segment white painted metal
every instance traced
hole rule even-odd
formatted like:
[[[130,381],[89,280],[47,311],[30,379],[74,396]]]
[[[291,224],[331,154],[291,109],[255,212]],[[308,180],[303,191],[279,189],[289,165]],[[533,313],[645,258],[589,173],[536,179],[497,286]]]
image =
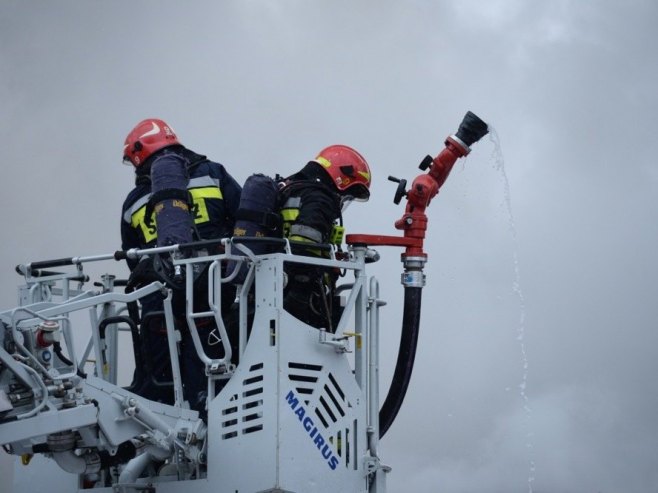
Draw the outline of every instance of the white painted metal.
[[[176,398],[175,406],[153,403],[116,385],[119,361],[115,326],[107,339],[109,369],[100,365],[101,342],[97,326],[102,319],[122,311],[127,303],[164,288],[158,282],[129,294],[114,293],[112,280],[105,282],[103,293],[69,290],[66,274],[43,278],[26,276],[27,284],[18,291],[24,307],[0,313],[0,440],[13,454],[53,453],[62,467],[78,474],[96,492],[144,491],[180,493],[325,492],[384,493],[387,468],[377,458],[378,428],[378,308],[382,305],[375,280],[368,281],[365,271],[365,248],[354,248],[348,260],[308,258],[285,253],[244,257],[251,267],[241,296],[238,354],[215,361],[204,355],[194,321],[201,316],[215,316],[224,348],[231,349],[220,310],[221,290],[220,264],[233,257],[228,243],[227,254],[179,261],[190,273],[192,262],[210,262],[209,297],[211,312],[192,313],[193,283],[187,282],[188,311],[187,318],[200,359],[204,362],[212,391],[214,380],[228,381],[216,396],[211,392],[206,422],[183,404],[177,355],[178,336],[169,301],[164,303]],[[284,266],[286,262],[337,267],[352,273],[353,283],[336,334],[306,325],[283,310]],[[75,369],[58,361],[46,366],[35,359],[37,323],[58,317],[64,320],[66,352],[72,354],[73,338],[89,339],[91,348],[84,353],[96,358],[94,374],[81,379]],[[136,447],[136,457],[98,473],[101,457],[110,458],[126,443]],[[255,316],[247,339],[247,292],[253,279]],[[72,327],[72,313],[89,310],[89,328]],[[76,257],[76,275],[82,275],[82,262],[104,259],[109,256]],[[64,300],[54,301],[54,293],[62,293]]]

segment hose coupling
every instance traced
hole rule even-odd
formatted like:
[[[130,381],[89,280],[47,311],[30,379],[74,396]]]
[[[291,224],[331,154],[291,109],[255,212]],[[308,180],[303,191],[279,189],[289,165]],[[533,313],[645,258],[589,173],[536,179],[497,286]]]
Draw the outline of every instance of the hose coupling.
[[[416,287],[423,288],[426,284],[426,277],[423,271],[425,263],[427,262],[427,256],[407,256],[403,254],[402,256],[402,260],[404,267],[404,271],[401,275],[401,282],[404,287]]]

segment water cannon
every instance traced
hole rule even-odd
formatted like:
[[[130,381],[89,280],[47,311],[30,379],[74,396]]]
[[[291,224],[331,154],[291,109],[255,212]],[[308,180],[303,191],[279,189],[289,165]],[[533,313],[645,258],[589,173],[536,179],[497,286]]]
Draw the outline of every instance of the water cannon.
[[[473,113],[468,111],[464,117],[456,133],[446,139],[444,148],[439,155],[432,159],[428,155],[421,163],[420,168],[424,170],[429,169],[428,173],[436,182],[439,188],[443,185],[457,159],[468,155],[471,151],[470,146],[477,142],[488,133],[488,125]]]
[[[459,158],[464,157],[470,153],[470,146],[478,141],[488,133],[488,125],[473,113],[468,111],[460,124],[456,134],[448,137],[445,141],[445,148],[434,158],[427,156],[422,160],[419,166],[420,170],[428,170],[427,174],[422,174],[415,178],[409,190],[405,194],[407,198],[407,204],[405,212],[402,218],[395,222],[395,228],[403,231],[406,238],[418,240],[417,245],[407,247],[406,255],[424,255],[422,244],[427,226],[427,218],[424,213],[425,209],[438,193],[441,187],[445,182],[454,164]]]
[[[427,254],[422,250],[428,222],[425,210],[445,182],[457,159],[464,157],[470,153],[470,147],[488,133],[488,125],[473,113],[468,110],[455,134],[446,138],[444,148],[436,157],[426,156],[418,166],[424,173],[416,177],[407,191],[407,180],[389,176],[389,180],[398,183],[393,202],[398,205],[405,196],[407,201],[404,214],[394,224],[395,228],[403,232],[403,236],[394,236],[363,234],[347,235],[346,241],[350,246],[364,248],[377,245],[382,246],[398,246],[406,248],[401,257],[404,269],[401,278],[404,294],[401,337],[396,365],[389,390],[374,425],[379,431],[379,438],[383,437],[394,421],[402,405],[411,378],[419,335],[422,289],[425,285],[424,267],[427,260]]]
[[[436,157],[427,156],[421,161],[419,168],[426,172],[416,177],[407,191],[407,180],[389,176],[390,181],[398,183],[393,202],[398,205],[405,196],[407,200],[404,215],[394,223],[395,228],[404,232],[402,237],[375,235],[348,235],[346,241],[350,244],[401,246],[406,248],[405,257],[426,257],[423,247],[423,242],[427,225],[427,218],[425,210],[447,179],[457,159],[464,157],[470,153],[472,145],[477,142],[488,133],[488,125],[472,112],[468,111],[460,124],[456,133],[447,137],[444,143],[445,147]]]

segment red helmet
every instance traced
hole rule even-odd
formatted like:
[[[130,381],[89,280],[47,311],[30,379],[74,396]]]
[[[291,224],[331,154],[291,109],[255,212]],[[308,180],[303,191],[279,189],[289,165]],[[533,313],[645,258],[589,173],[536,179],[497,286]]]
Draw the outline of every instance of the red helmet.
[[[314,160],[316,162],[322,166],[331,177],[337,189],[342,193],[350,196],[357,200],[364,201],[368,200],[370,194],[369,189],[371,182],[371,176],[370,169],[368,164],[362,155],[352,148],[344,145],[332,145],[322,150]]]
[[[147,158],[157,151],[165,147],[173,145],[180,144],[176,135],[171,127],[165,121],[158,119],[150,118],[142,121],[136,125],[126,138],[124,144],[123,159],[125,164],[131,164],[136,167],[141,166]]]

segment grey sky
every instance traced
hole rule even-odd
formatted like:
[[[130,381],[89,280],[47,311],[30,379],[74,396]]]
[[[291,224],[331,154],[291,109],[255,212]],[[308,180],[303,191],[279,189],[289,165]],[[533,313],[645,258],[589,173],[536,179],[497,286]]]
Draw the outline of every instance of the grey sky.
[[[413,179],[425,154],[436,155],[468,109],[495,127],[500,147],[487,137],[456,168],[428,211],[430,223],[426,247],[429,254],[420,345],[412,383],[404,408],[382,444],[382,459],[393,467],[388,490],[455,493],[516,492],[648,492],[658,488],[657,286],[658,126],[657,4],[650,0],[524,2],[520,0],[385,1],[133,1],[3,1],[0,5],[0,141],[3,151],[4,191],[0,196],[0,222],[2,226],[0,304],[4,310],[15,305],[16,263],[47,258],[108,253],[119,248],[119,208],[132,183],[132,170],[120,164],[122,140],[135,123],[146,117],[162,117],[172,125],[186,145],[221,162],[241,181],[254,171],[290,174],[330,143],[346,143],[363,152],[374,172],[371,202],[351,205],[346,220],[349,232],[395,234],[392,224],[403,212],[391,202],[395,187],[386,180],[388,174]],[[372,269],[389,304],[384,309],[382,378],[391,378],[398,341],[401,298],[399,250],[381,249],[383,260]],[[91,272],[126,272],[124,265],[110,263],[92,267]]]

